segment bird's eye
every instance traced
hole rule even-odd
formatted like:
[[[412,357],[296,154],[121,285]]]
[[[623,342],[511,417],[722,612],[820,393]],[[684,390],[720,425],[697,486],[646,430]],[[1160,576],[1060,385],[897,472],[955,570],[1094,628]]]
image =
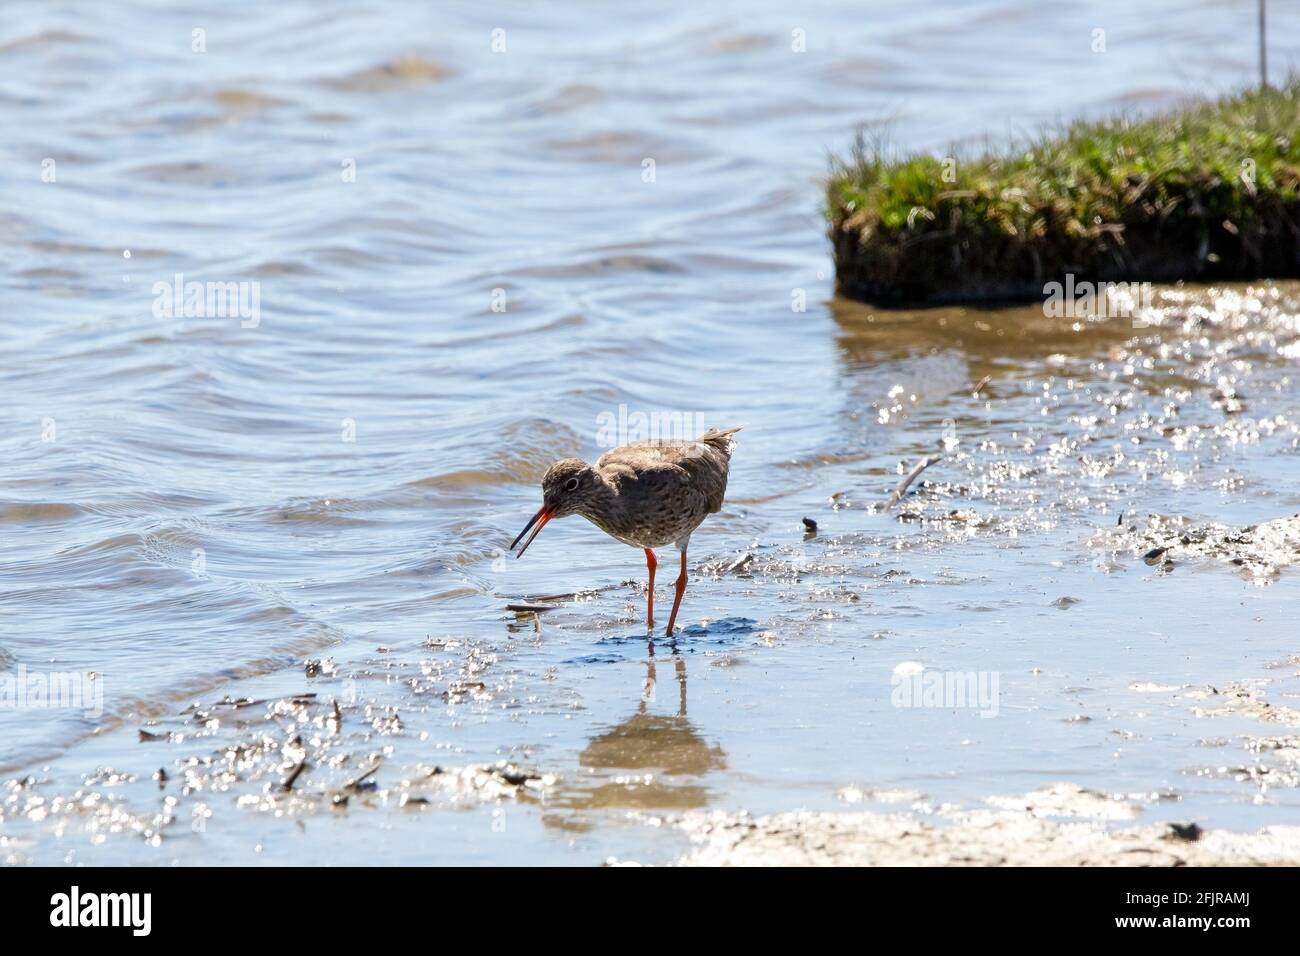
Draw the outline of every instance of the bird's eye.
[[[573,477],[566,482],[564,486],[564,490],[571,492],[577,489],[579,484],[579,480],[577,477]]]

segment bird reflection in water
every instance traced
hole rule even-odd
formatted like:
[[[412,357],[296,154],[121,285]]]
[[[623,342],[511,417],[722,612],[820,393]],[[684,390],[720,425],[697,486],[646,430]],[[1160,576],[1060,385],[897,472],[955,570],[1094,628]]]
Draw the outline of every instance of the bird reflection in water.
[[[710,771],[726,769],[726,755],[718,745],[708,745],[687,717],[687,664],[675,647],[668,661],[655,662],[652,644],[637,710],[632,716],[592,739],[579,756],[579,765],[591,771],[589,783],[551,803],[579,809],[688,810],[707,806],[710,791],[697,781]],[[670,662],[678,687],[676,714],[665,715],[650,712],[656,700],[659,668]]]

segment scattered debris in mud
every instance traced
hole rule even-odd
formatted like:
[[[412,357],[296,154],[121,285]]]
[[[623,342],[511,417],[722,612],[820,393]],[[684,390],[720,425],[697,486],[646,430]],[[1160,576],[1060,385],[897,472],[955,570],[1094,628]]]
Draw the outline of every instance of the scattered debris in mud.
[[[1233,528],[1214,523],[1196,524],[1185,518],[1171,518],[1155,515],[1149,517],[1144,528],[1133,526],[1105,530],[1094,536],[1090,545],[1116,553],[1125,552],[1164,572],[1172,571],[1180,560],[1217,561],[1234,565],[1259,585],[1271,583],[1285,569],[1300,561],[1300,514],[1241,528]]]
[[[227,803],[243,812],[295,818],[356,808],[417,808],[425,805],[468,806],[505,801],[540,799],[557,779],[508,760],[459,766],[403,764],[394,758],[396,740],[407,736],[406,723],[433,708],[450,712],[501,705],[497,695],[509,696],[508,684],[490,679],[497,653],[482,641],[444,638],[423,640],[415,659],[380,647],[345,677],[333,660],[305,659],[301,671],[316,689],[274,696],[225,696],[209,701],[195,700],[169,717],[152,718],[134,733],[156,772],[99,767],[83,775],[73,791],[34,774],[9,782],[0,794],[0,820],[11,834],[19,823],[24,831],[0,844],[0,862],[28,863],[24,848],[37,845],[40,835],[83,838],[92,847],[114,837],[134,837],[152,847],[205,826],[214,806]],[[427,743],[420,752],[441,748]]]
[[[1222,692],[1215,688],[1195,689],[1181,695],[1187,699],[1211,701],[1207,705],[1194,707],[1194,714],[1199,717],[1217,717],[1230,715],[1254,717],[1266,722],[1275,722],[1300,727],[1300,710],[1267,701],[1258,687],[1240,683],[1228,684]]]
[[[1251,785],[1256,788],[1256,801],[1270,801],[1270,791],[1300,789],[1300,737],[1293,734],[1252,735],[1241,737],[1242,758],[1238,761],[1227,758],[1213,765],[1191,768],[1188,772],[1195,776],[1223,779]],[[1259,687],[1234,682],[1221,691],[1215,688],[1192,688],[1179,696],[1195,702],[1192,713],[1199,718],[1224,718],[1247,717],[1271,724],[1281,724],[1289,728],[1300,728],[1300,710],[1267,701]],[[1229,740],[1215,740],[1202,743],[1228,746]]]

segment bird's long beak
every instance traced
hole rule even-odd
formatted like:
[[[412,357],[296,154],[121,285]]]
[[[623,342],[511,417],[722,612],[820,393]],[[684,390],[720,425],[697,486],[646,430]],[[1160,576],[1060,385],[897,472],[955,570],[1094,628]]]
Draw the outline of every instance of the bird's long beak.
[[[515,557],[520,558],[555,512],[544,505],[528,522],[509,548],[513,551],[530,529],[534,529],[528,539]]]

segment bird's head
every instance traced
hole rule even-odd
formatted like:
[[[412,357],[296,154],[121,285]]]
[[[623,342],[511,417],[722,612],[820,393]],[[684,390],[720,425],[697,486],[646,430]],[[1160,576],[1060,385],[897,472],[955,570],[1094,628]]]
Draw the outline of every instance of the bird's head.
[[[532,534],[520,549],[517,556],[521,556],[549,520],[577,513],[584,513],[588,504],[593,501],[603,482],[594,467],[578,459],[562,459],[549,466],[542,479],[543,505],[527,524],[511,546],[512,551],[532,528]]]

